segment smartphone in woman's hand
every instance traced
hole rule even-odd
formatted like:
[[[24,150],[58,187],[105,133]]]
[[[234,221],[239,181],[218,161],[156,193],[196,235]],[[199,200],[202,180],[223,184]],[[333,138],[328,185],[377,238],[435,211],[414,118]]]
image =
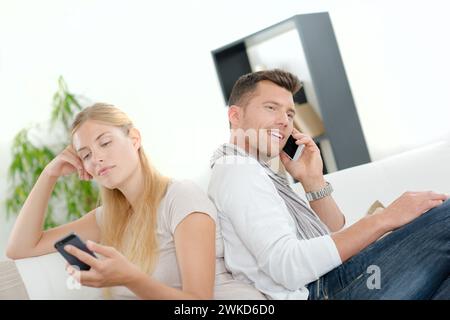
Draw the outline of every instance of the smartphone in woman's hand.
[[[64,250],[65,245],[71,245],[77,248],[86,252],[96,258],[98,257],[94,254],[91,250],[87,248],[86,244],[74,233],[70,233],[70,234],[59,240],[53,245],[59,253],[64,257],[71,266],[75,266],[84,271],[90,270],[90,266],[85,263],[81,261],[76,257]]]

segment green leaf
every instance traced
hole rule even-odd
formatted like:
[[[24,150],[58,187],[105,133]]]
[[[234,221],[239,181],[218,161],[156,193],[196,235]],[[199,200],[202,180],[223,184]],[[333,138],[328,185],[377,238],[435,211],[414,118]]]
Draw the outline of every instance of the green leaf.
[[[69,141],[67,136],[58,137],[57,147],[46,145],[39,147],[34,146],[28,138],[29,127],[20,130],[13,138],[11,149],[12,155],[7,177],[9,186],[7,198],[5,202],[6,218],[18,215],[33,186],[48,163],[57,155],[53,150],[54,147],[59,153],[65,148]],[[52,193],[52,199],[49,203],[44,221],[44,229],[52,228],[58,225],[54,216],[54,206],[56,202],[61,202],[66,211],[65,223],[80,217],[86,212],[92,210],[96,205],[99,194],[95,184],[78,180],[75,174],[69,177],[60,177]],[[70,122],[74,119],[75,113],[83,108],[74,94],[68,91],[68,86],[61,75],[58,79],[58,87],[53,96],[49,122],[51,126],[61,125],[67,130],[70,126]]]

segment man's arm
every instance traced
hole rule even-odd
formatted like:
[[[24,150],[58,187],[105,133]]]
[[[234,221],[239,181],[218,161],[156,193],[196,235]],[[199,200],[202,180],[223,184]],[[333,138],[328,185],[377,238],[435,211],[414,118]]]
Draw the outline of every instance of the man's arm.
[[[345,223],[344,217],[332,197],[328,196],[318,200],[310,202],[310,206],[333,233],[331,237],[335,244],[342,262],[357,254],[387,232],[404,225],[434,207],[439,205],[449,197],[445,195],[436,193],[431,192],[407,192],[378,214],[363,218],[348,228],[341,230]],[[296,161],[291,160],[286,154],[281,153],[280,158],[287,171],[301,184],[306,192],[317,191],[324,187],[326,183],[323,174],[323,164],[318,147],[310,137],[294,130],[293,136],[297,139],[296,143],[305,145],[302,156]]]
[[[310,206],[322,221],[329,228],[331,232],[335,232],[340,230],[344,227],[345,223],[345,217],[339,208],[337,204],[331,195],[318,200],[312,201],[309,202]],[[326,182],[323,177],[312,182],[302,184],[306,192],[315,191],[319,190],[325,186]]]
[[[333,233],[331,236],[335,243],[342,261],[343,262],[358,253],[386,233],[407,223],[446,200],[446,195],[438,194],[431,192],[423,192],[411,193],[407,192],[391,204],[388,208],[384,209],[381,213],[365,217],[346,229],[341,230],[345,223],[345,218],[334,200],[331,196],[327,196],[321,199],[310,202],[310,206]],[[319,190],[324,187],[326,183],[324,179],[318,179],[311,183],[302,183],[306,192]]]
[[[365,248],[387,232],[394,230],[410,222],[431,209],[441,204],[448,199],[448,195],[430,192],[407,192],[402,195],[386,208],[379,213],[367,216],[345,229],[335,233],[331,237],[335,243],[342,261],[343,262],[347,260]]]
[[[312,138],[294,129],[292,134],[296,141],[296,145],[304,144],[305,147],[301,156],[296,161],[292,160],[283,152],[280,153],[280,159],[286,169],[291,176],[301,183],[306,192],[317,191],[323,188],[326,184],[323,174],[323,163],[319,149]],[[321,199],[309,202],[311,207],[319,217],[327,226],[333,232],[342,229],[345,223],[345,218],[334,200],[330,195]]]

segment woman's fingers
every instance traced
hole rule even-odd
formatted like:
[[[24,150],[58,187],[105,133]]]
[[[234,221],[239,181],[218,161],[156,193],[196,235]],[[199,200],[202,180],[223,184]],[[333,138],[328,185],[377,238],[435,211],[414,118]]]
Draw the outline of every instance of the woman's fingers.
[[[75,168],[78,170],[82,170],[83,168],[83,166],[80,160],[72,155],[65,154],[61,154],[61,160],[62,160],[69,163],[70,164]]]
[[[86,171],[80,158],[77,154],[75,150],[70,146],[65,149],[61,155],[61,159],[67,162],[76,168],[78,172],[79,179],[82,180],[91,180],[93,177]]]
[[[99,281],[98,276],[94,270],[84,271],[78,270],[70,266],[67,269],[68,274],[71,276],[78,282],[82,285],[87,286],[94,287],[98,287],[100,282]]]
[[[86,244],[87,244],[88,248],[93,251],[100,254],[105,257],[112,257],[114,256],[116,251],[115,250],[114,248],[109,246],[101,245],[93,241],[89,240],[88,240]]]
[[[87,178],[87,174],[85,170],[83,169],[82,169],[78,171],[79,179],[82,180],[88,180]]]
[[[71,245],[64,246],[64,250],[71,254],[83,262],[94,268],[98,268],[99,264],[99,260],[86,252],[75,247]]]

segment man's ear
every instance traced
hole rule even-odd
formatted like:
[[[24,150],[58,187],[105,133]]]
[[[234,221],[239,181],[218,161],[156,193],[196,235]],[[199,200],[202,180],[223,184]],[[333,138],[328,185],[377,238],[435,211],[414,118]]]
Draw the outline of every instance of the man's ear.
[[[237,128],[239,125],[241,118],[242,108],[238,106],[234,105],[230,105],[228,109],[228,116],[231,127]]]
[[[132,141],[133,145],[137,151],[138,150],[139,150],[141,146],[141,137],[140,133],[138,129],[133,127],[133,128],[130,129],[129,133],[129,137]]]

